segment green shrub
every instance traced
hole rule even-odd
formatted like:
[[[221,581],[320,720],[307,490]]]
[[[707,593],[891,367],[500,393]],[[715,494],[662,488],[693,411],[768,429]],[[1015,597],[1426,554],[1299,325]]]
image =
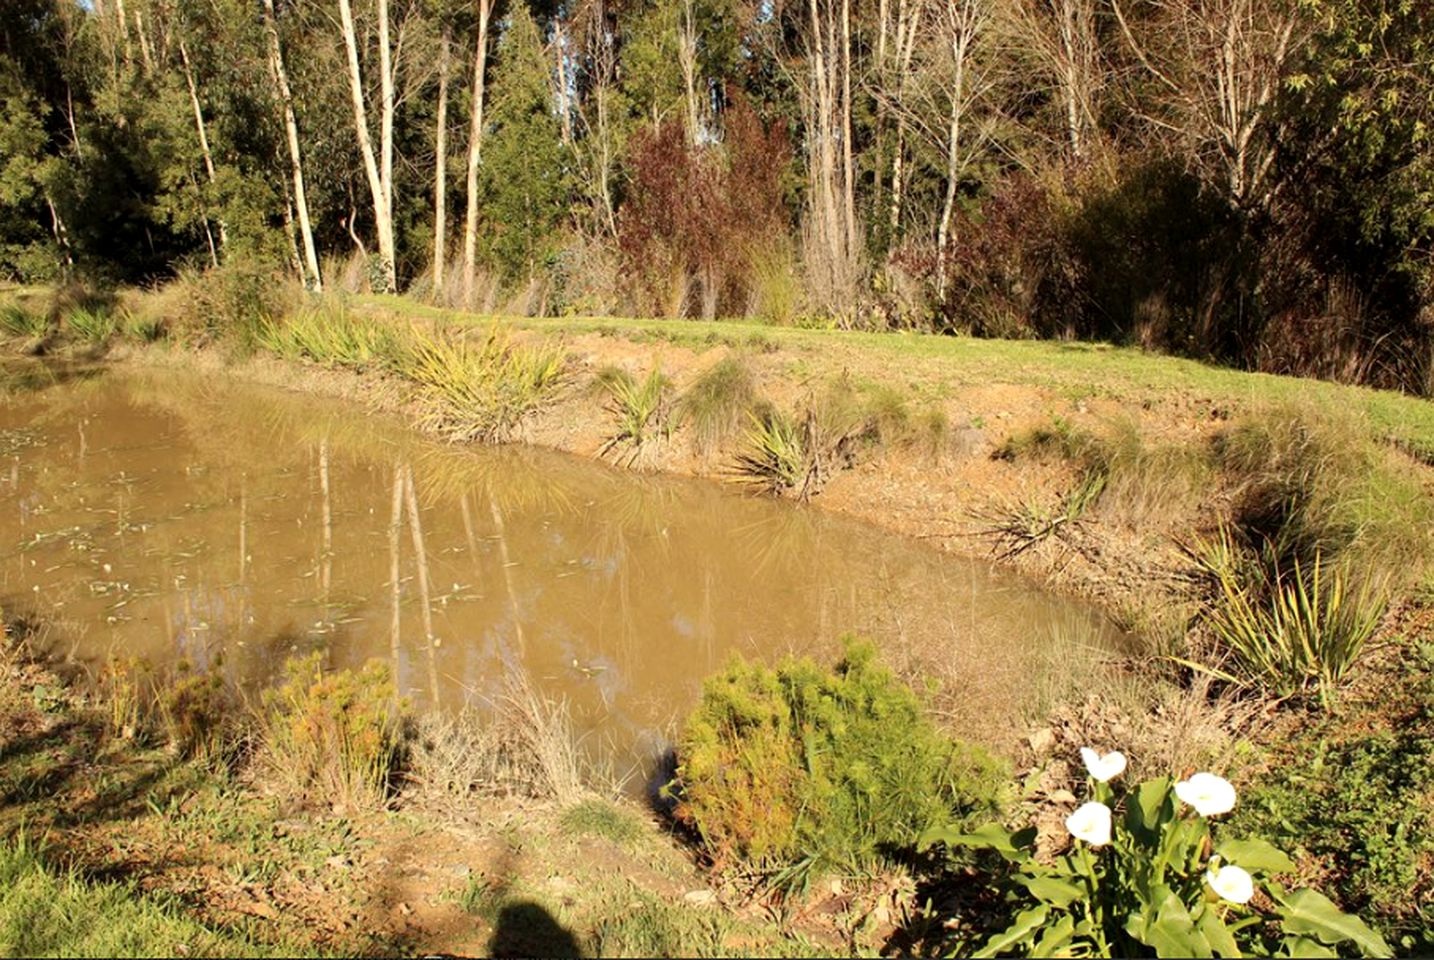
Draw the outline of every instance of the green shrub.
[[[262,720],[262,741],[268,765],[276,780],[293,794],[346,807],[371,807],[385,802],[402,758],[405,708],[399,701],[387,664],[373,659],[359,671],[322,672],[320,653],[286,662],[284,683],[265,693]]]
[[[1418,681],[1390,729],[1310,737],[1317,743],[1283,758],[1252,788],[1234,823],[1243,831],[1289,836],[1294,852],[1331,885],[1331,890],[1343,904],[1368,916],[1408,955],[1434,954],[1434,671],[1434,647],[1426,646],[1416,657]],[[1381,707],[1389,709],[1390,690],[1381,689]]]
[[[289,274],[266,264],[237,260],[218,268],[202,271],[184,270],[151,301],[152,308],[181,342],[202,346],[223,341],[246,353],[259,346],[260,335],[267,323],[297,311],[308,299],[308,294]]]
[[[902,855],[926,829],[941,823],[989,816],[1002,806],[1004,766],[979,748],[949,740],[926,719],[920,699],[876,662],[875,648],[867,642],[848,639],[844,658],[831,670],[806,659],[789,659],[774,669],[738,660],[706,683],[701,703],[689,718],[677,749],[678,773],[667,789],[677,799],[676,818],[696,833],[706,854],[718,865],[740,865],[770,874],[779,884],[798,886],[825,871],[859,870]]]
[[[1265,956],[1313,957],[1342,955],[1390,956],[1389,947],[1377,933],[1313,889],[1288,890],[1273,877],[1295,871],[1294,861],[1263,839],[1213,839],[1208,818],[1230,812],[1237,798],[1232,785],[1208,772],[1177,784],[1164,777],[1145,781],[1127,793],[1108,782],[1125,768],[1123,755],[1089,758],[1092,798],[1066,820],[1073,848],[1050,864],[1034,857],[1035,827],[1012,834],[996,822],[974,831],[960,826],[933,829],[922,838],[923,847],[937,843],[993,851],[1006,865],[993,879],[1005,891],[1009,926],[990,936],[974,956],[1212,957]]]

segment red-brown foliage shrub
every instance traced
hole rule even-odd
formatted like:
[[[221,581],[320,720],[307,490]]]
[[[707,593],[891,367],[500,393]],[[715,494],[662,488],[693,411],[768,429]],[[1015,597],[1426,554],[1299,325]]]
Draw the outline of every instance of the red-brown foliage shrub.
[[[786,228],[787,216],[781,177],[791,158],[785,130],[766,127],[746,104],[739,101],[726,111],[723,143],[691,145],[681,122],[666,121],[639,135],[630,154],[631,186],[619,215],[619,245],[626,269],[629,293],[640,310],[653,314],[694,313],[687,291],[696,284],[702,316],[743,310],[747,300],[754,256],[778,240]]]

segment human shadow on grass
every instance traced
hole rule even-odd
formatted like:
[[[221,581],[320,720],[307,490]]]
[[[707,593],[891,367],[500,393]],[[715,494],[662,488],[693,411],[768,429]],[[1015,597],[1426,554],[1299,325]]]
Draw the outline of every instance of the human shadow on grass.
[[[496,919],[495,931],[488,945],[488,955],[497,958],[555,957],[576,958],[584,955],[574,934],[557,921],[542,905],[530,900],[520,900],[504,904]]]

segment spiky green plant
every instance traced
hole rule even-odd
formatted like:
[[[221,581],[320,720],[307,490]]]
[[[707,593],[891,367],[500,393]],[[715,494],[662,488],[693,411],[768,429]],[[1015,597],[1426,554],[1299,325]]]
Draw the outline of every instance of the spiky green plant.
[[[1387,608],[1387,593],[1378,585],[1352,585],[1348,569],[1328,562],[1318,551],[1310,561],[1294,560],[1285,568],[1272,550],[1256,561],[1246,556],[1223,528],[1215,541],[1194,552],[1218,590],[1205,619],[1218,643],[1217,655],[1225,659],[1216,663],[1181,660],[1188,666],[1242,687],[1261,690],[1282,698],[1315,692],[1324,706],[1331,706],[1338,688],[1374,634]]]
[[[524,417],[549,398],[564,376],[564,356],[560,350],[549,345],[529,346],[513,344],[496,326],[478,344],[441,333],[433,337],[416,336],[399,365],[399,372],[417,385],[416,398],[421,406],[420,425],[451,440],[497,442],[507,438]]]
[[[167,332],[166,324],[162,318],[142,313],[127,312],[122,323],[122,332],[125,337],[144,343],[154,343],[164,338]]]
[[[98,344],[107,341],[117,330],[118,322],[115,316],[107,310],[76,307],[65,315],[64,322],[69,331],[85,341]]]
[[[43,336],[47,330],[47,320],[41,315],[32,313],[16,302],[0,305],[0,330],[7,336],[30,338]]]
[[[401,366],[409,341],[404,332],[389,323],[352,314],[341,305],[326,304],[301,310],[285,320],[265,320],[259,328],[255,339],[260,346],[286,359],[307,361],[358,370],[381,368],[392,369]]]
[[[626,371],[618,368],[611,368],[602,372],[598,380],[608,394],[608,409],[617,418],[618,431],[606,441],[601,450],[604,455],[622,445],[630,446],[630,452],[627,461],[629,465],[636,460],[651,441],[667,434],[669,427],[665,413],[665,393],[670,381],[655,366],[643,380],[639,381]]]
[[[806,441],[806,430],[792,418],[776,410],[767,410],[760,414],[752,412],[743,450],[737,454],[735,462],[736,479],[764,492],[780,494],[795,490],[801,496],[810,486],[812,464]]]

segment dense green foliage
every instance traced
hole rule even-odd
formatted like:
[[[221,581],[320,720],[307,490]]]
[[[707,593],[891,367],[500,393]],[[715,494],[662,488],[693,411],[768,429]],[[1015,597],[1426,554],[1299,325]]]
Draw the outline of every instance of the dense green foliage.
[[[1391,713],[1390,727],[1372,730],[1341,730],[1334,722],[1322,725],[1313,746],[1278,760],[1250,792],[1234,823],[1237,829],[1292,837],[1291,849],[1309,864],[1341,902],[1367,916],[1384,929],[1389,940],[1404,954],[1423,955],[1434,949],[1434,765],[1434,649],[1427,646],[1409,651],[1405,683],[1383,688],[1384,709]]]
[[[924,713],[919,698],[876,662],[874,647],[863,641],[849,640],[844,658],[831,670],[806,659],[786,661],[774,669],[738,660],[706,683],[701,703],[688,719],[677,749],[678,772],[669,789],[677,799],[676,818],[696,832],[707,855],[719,864],[755,868],[775,877],[780,884],[800,886],[824,872],[856,870],[905,855],[925,829],[947,822],[968,823],[1000,811],[1004,794],[1004,766],[977,747],[955,742],[937,732]]]

